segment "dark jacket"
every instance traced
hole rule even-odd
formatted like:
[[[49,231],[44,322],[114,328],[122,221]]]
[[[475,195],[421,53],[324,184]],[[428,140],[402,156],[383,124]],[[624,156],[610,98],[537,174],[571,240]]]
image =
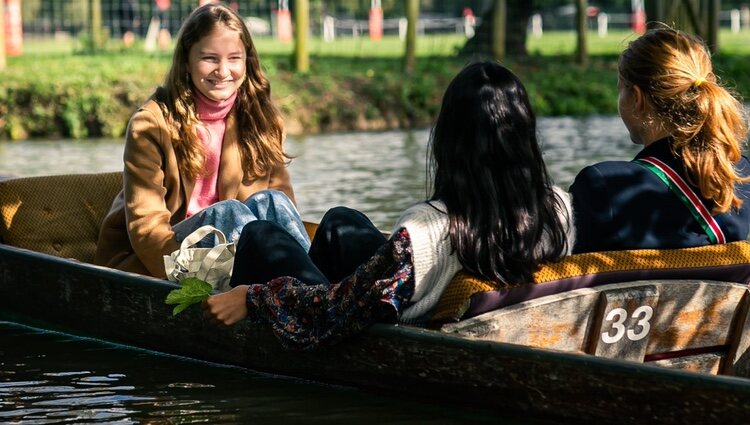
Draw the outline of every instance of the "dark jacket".
[[[651,248],[677,248],[707,245],[711,243],[706,233],[684,204],[654,173],[635,163],[626,161],[607,161],[584,168],[576,177],[570,189],[572,197],[577,238],[573,253],[597,251]],[[723,231],[728,242],[747,239],[750,228],[750,184],[736,184],[735,191],[744,204],[738,209],[734,209],[714,217]],[[639,152],[636,158],[655,157],[666,163],[688,182],[681,160],[670,151],[670,139],[663,139],[650,145]],[[741,176],[750,175],[750,163],[744,155],[735,166]],[[710,212],[713,206],[701,196],[698,187],[690,185]]]

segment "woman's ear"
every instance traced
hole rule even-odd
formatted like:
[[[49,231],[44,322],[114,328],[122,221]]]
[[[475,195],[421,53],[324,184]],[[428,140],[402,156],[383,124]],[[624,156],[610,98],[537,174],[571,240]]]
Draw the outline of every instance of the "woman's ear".
[[[640,115],[646,112],[647,107],[648,107],[647,103],[647,99],[644,91],[637,85],[633,84],[632,87],[635,112]]]

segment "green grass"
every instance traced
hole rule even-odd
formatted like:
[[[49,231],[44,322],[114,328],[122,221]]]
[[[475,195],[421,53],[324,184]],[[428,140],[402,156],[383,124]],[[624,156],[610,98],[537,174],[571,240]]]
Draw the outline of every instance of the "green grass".
[[[311,56],[365,58],[369,57],[382,58],[400,58],[404,52],[404,43],[396,36],[385,36],[381,41],[371,41],[367,35],[355,38],[349,37],[340,37],[331,42],[325,42],[321,37],[312,37],[309,41],[308,48]],[[463,36],[455,35],[428,35],[419,37],[417,45],[417,57],[440,56],[453,56],[466,40]],[[56,40],[49,39],[31,39],[24,42],[24,55],[74,54],[78,46],[75,38],[64,38]],[[293,43],[283,43],[271,37],[255,37],[254,42],[260,55],[269,55],[276,56],[291,55],[293,51]],[[116,52],[142,54],[141,48],[143,44],[141,39],[132,49],[126,50],[119,41],[113,40],[108,43],[109,50]]]
[[[565,55],[571,55],[575,52],[576,46],[576,33],[569,31],[545,31],[542,37],[538,38],[529,35],[527,42],[527,48],[530,53],[544,56]],[[606,37],[599,37],[595,31],[589,31],[587,34],[587,46],[589,54],[593,56],[602,55],[608,56],[617,55],[624,50],[628,42],[637,36],[631,31],[615,30],[617,31],[609,31]]]
[[[309,41],[309,51],[311,56],[324,56],[366,58],[389,58],[402,57],[404,50],[404,43],[396,36],[384,36],[382,40],[375,42],[365,35],[358,37],[338,37],[332,42],[325,42],[319,37],[311,37]],[[574,53],[576,44],[576,34],[571,31],[545,31],[542,37],[538,38],[528,34],[527,47],[529,53],[546,56],[570,55]],[[466,40],[462,35],[451,34],[447,35],[421,35],[417,41],[417,57],[439,56],[446,57],[454,56]],[[606,37],[599,37],[595,30],[587,33],[588,50],[590,55],[617,55],[626,47],[628,42],[638,37],[633,32],[626,30],[610,30]],[[33,38],[24,41],[24,55],[73,54],[76,48],[77,42],[75,38],[62,37],[58,39],[47,38],[43,39]],[[720,54],[737,55],[750,55],[750,31],[744,31],[736,34],[727,29],[722,29],[719,36]],[[255,37],[254,41],[260,54],[276,55],[292,55],[293,43],[283,43],[271,37]],[[120,43],[114,40],[109,43],[110,50],[125,52]],[[141,47],[143,43],[137,43],[136,47]],[[139,54],[137,48],[131,50]]]
[[[365,36],[356,38],[348,37],[340,37],[331,42],[326,42],[318,37],[311,38],[309,42],[309,51],[311,56],[328,57],[371,58],[400,58],[404,53],[404,43],[396,36],[386,36],[379,41],[373,41]],[[453,56],[466,40],[464,37],[456,35],[430,35],[418,38],[416,52],[418,57],[439,56],[446,57]],[[256,46],[260,55],[268,54],[275,55],[292,55],[293,43],[282,43],[276,40],[264,37],[255,39]]]
[[[569,31],[546,31],[540,39],[529,35],[527,49],[531,53],[549,56],[554,55],[571,55],[575,52],[576,40],[576,33]],[[587,36],[587,46],[589,54],[593,56],[600,56],[617,55],[624,50],[629,42],[637,38],[637,34],[626,30],[609,31],[606,37],[599,37],[595,31],[588,31]],[[750,30],[734,34],[728,29],[722,29],[719,34],[719,55],[750,55]]]

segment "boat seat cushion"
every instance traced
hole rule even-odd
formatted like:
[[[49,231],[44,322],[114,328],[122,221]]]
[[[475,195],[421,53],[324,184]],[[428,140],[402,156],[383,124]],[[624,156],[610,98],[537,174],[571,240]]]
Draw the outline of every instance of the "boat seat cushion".
[[[581,288],[621,282],[652,279],[701,279],[750,284],[750,242],[738,241],[729,244],[677,249],[650,249],[598,252],[571,255],[556,262],[545,264],[534,274],[534,283],[502,287],[464,272],[458,272],[442,295],[432,320],[441,323],[465,319],[509,305],[545,296]]]
[[[122,172],[30,177],[0,181],[0,242],[14,246],[66,258],[72,258],[85,262],[92,262],[95,251],[101,222],[109,210],[113,200],[122,188]]]

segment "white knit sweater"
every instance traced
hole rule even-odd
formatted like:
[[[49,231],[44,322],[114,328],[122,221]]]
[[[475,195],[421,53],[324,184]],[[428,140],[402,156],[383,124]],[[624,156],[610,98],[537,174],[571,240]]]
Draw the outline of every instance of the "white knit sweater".
[[[406,323],[418,323],[428,318],[446,287],[453,277],[462,267],[452,247],[448,233],[449,222],[446,207],[442,201],[429,201],[414,205],[402,213],[394,228],[394,232],[405,227],[410,237],[413,254],[415,281],[415,290],[410,300],[412,304],[403,310],[399,320]],[[569,194],[555,186],[555,191],[563,201],[565,211],[559,211],[567,227],[568,249],[565,255],[570,254],[574,241],[574,227],[572,223],[572,213]]]

